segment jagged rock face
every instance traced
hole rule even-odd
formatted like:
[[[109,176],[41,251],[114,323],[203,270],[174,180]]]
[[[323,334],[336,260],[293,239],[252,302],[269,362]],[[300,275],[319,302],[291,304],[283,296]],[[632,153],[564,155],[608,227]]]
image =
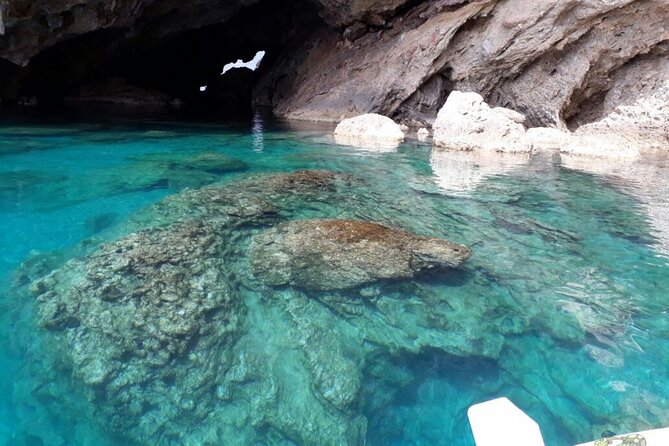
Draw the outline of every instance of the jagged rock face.
[[[255,275],[262,281],[271,285],[288,285],[311,290],[345,289],[380,280],[391,280],[408,279],[421,272],[432,270],[442,270],[459,267],[470,257],[471,251],[465,246],[439,239],[422,237],[375,223],[346,220],[309,220],[293,222],[273,228],[254,238],[251,250],[251,264]]]
[[[41,51],[60,41],[90,32],[105,29],[125,29],[134,39],[138,35],[154,41],[190,29],[200,28],[211,24],[225,22],[243,8],[255,4],[259,0],[197,0],[184,3],[177,0],[162,1],[150,0],[118,0],[111,2],[100,0],[45,0],[39,1],[11,0],[0,2],[0,57],[19,65],[25,65]],[[344,1],[339,0],[312,0],[320,9],[325,20],[333,26],[344,26],[360,20],[381,26],[396,10],[408,0],[395,0],[391,1],[371,0]]]
[[[434,88],[435,81],[445,88],[479,92],[493,105],[508,107],[524,113],[531,125],[562,125],[563,120],[575,115],[593,98],[609,90],[611,81],[624,66],[644,54],[651,52],[669,38],[669,4],[661,0],[572,1],[548,0],[529,2],[484,0],[475,2],[440,2],[420,4],[387,24],[386,29],[371,31],[351,43],[333,31],[321,32],[303,50],[308,56],[299,56],[277,67],[272,79],[262,83],[258,91],[259,101],[274,87],[274,94],[270,102],[277,114],[291,118],[335,121],[361,113],[374,112],[428,123],[435,116],[445,97],[443,90]]]
[[[385,19],[391,16],[394,11],[409,1],[407,0],[317,0],[323,9],[323,15],[325,20],[329,23],[335,26],[347,25],[359,20],[375,25],[381,25],[385,24]]]

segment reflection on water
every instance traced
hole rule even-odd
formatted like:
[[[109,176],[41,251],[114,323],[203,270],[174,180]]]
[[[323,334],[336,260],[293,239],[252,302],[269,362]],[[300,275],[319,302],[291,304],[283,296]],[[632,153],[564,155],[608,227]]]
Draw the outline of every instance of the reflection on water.
[[[497,175],[507,174],[527,164],[530,158],[528,154],[496,153],[488,151],[452,151],[437,149],[433,149],[430,158],[430,163],[438,186],[447,192],[464,192],[473,190],[487,178]]]
[[[642,206],[653,229],[653,236],[657,239],[656,248],[665,255],[669,255],[669,159],[665,158],[641,159],[635,161],[598,159],[561,155],[561,166],[571,169],[596,175],[602,179],[606,184],[618,188],[634,197]]]
[[[334,138],[337,144],[354,148],[363,151],[367,151],[371,153],[389,153],[396,152],[400,146],[400,142],[387,141],[372,139],[368,139],[346,135],[336,134]]]
[[[252,123],[253,143],[253,150],[257,152],[262,152],[264,149],[264,124],[262,115],[258,111],[254,115]]]

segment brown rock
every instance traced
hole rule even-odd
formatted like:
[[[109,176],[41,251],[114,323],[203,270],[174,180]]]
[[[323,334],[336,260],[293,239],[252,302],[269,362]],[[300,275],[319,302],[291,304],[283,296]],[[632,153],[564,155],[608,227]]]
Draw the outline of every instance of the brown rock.
[[[470,248],[446,240],[418,236],[402,230],[395,229],[376,223],[346,220],[305,220],[282,224],[255,237],[251,249],[251,265],[254,275],[260,280],[270,285],[287,285],[313,290],[346,289],[379,280],[393,280],[408,279],[421,272],[432,270],[440,270],[460,267],[471,255]]]

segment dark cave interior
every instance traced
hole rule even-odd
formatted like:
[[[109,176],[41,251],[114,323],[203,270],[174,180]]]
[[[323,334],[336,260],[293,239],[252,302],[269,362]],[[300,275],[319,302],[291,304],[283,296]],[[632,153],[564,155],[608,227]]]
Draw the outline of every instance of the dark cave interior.
[[[85,86],[104,86],[109,79],[135,88],[134,92],[155,92],[162,98],[177,99],[185,111],[226,113],[232,116],[248,116],[252,111],[252,89],[283,55],[301,46],[315,30],[326,26],[309,0],[300,0],[290,3],[263,1],[244,9],[225,22],[196,29],[187,29],[159,39],[147,39],[144,34],[125,29],[105,29],[81,35],[59,43],[40,53],[24,68],[0,59],[0,98],[4,108],[26,103],[27,98],[35,98],[40,109],[56,109],[81,98]],[[238,59],[251,60],[260,49],[267,52],[258,70],[234,69],[221,76],[223,66]],[[115,94],[99,88],[100,96]],[[206,86],[206,91],[200,91],[200,86]]]

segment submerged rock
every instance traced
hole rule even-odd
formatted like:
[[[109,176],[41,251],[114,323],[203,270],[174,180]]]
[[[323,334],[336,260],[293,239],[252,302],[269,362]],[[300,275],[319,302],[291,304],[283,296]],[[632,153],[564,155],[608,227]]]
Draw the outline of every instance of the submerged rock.
[[[257,226],[275,223],[280,217],[287,218],[302,206],[321,204],[325,207],[352,199],[346,192],[352,184],[359,181],[350,175],[322,170],[302,170],[294,172],[252,175],[231,183],[213,185],[198,189],[188,190],[176,195],[170,196],[138,215],[134,216],[128,224],[131,228],[159,224],[167,224],[197,218],[202,218],[221,227],[248,226]]]
[[[136,231],[71,261],[51,263],[21,277],[22,286],[37,275],[47,275],[34,281],[31,288],[36,297],[40,325],[53,335],[48,338],[53,344],[51,363],[68,364],[67,376],[88,395],[98,417],[105,420],[107,428],[141,444],[170,445],[193,441],[246,445],[273,439],[270,444],[284,444],[288,441],[311,446],[364,445],[367,420],[358,412],[362,361],[349,359],[346,348],[321,331],[313,311],[297,310],[294,329],[285,324],[287,315],[242,293],[235,285],[247,277],[236,263],[244,259],[248,238],[256,231],[255,224],[272,224],[284,211],[288,213],[321,200],[332,204],[339,188],[353,181],[350,176],[324,171],[300,171],[289,173],[257,175],[233,183],[186,191],[166,199],[120,232],[105,233],[105,237]],[[286,305],[302,305],[295,296]],[[266,339],[266,329],[275,334],[271,342]]]
[[[523,123],[526,117],[512,110],[501,108],[490,108],[479,94],[470,92],[466,93],[455,91],[448,98],[446,103],[440,111],[434,124],[434,144],[440,147],[456,150],[487,150],[499,152],[525,153],[531,151],[532,145],[526,137]]]
[[[89,387],[91,395],[104,395],[104,403],[99,407],[113,429],[127,432],[133,438],[150,438],[160,431],[169,436],[169,431],[180,418],[204,419],[215,396],[215,384],[230,365],[231,358],[223,353],[233,345],[244,318],[244,308],[227,283],[222,252],[226,241],[212,228],[204,223],[193,222],[166,229],[143,231],[106,245],[87,257],[71,260],[60,269],[33,284],[31,289],[38,296],[40,325],[59,335],[63,345],[61,354],[71,362],[74,375]]]
[[[193,170],[211,173],[225,173],[245,170],[249,166],[244,162],[219,152],[203,152],[179,151],[175,152],[154,153],[137,156],[130,158],[133,160],[144,164],[157,170],[163,169],[167,171],[173,171],[177,172],[181,170],[186,171]],[[155,132],[147,136],[155,137]]]
[[[334,133],[335,139],[339,144],[357,146],[364,148],[375,149],[394,148],[404,140],[405,135],[399,125],[389,118],[378,114],[366,114],[347,119],[341,122],[336,128]]]
[[[256,278],[270,285],[287,285],[314,290],[344,289],[383,279],[397,280],[410,278],[423,271],[447,269],[460,267],[472,254],[468,247],[445,240],[423,237],[375,223],[345,220],[309,220],[291,222],[271,229],[255,237],[251,249],[251,266]]]

